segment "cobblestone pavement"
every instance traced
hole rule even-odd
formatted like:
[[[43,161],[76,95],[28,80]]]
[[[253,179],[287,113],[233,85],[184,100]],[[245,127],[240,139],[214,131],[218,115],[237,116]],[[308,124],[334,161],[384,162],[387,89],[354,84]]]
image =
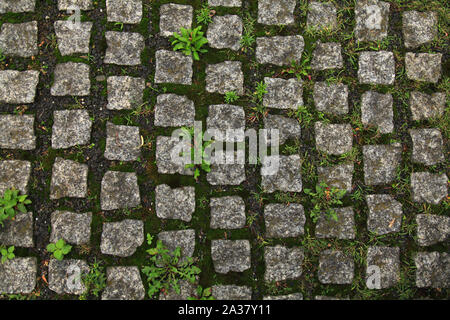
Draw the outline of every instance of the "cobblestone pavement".
[[[360,0],[311,1],[303,0],[38,0],[0,0],[0,194],[13,187],[28,195],[33,204],[0,227],[1,248],[15,247],[15,258],[0,264],[0,294],[1,298],[50,299],[149,299],[147,278],[141,269],[149,264],[147,234],[153,235],[171,250],[180,246],[183,260],[192,257],[201,271],[194,283],[182,282],[180,291],[161,292],[156,299],[185,299],[196,295],[197,285],[211,289],[215,299],[448,299],[450,283],[450,204],[448,194],[449,158],[449,5],[446,1]],[[195,180],[193,169],[172,161],[171,155],[178,141],[170,135],[175,129],[192,127],[199,120],[205,129],[234,129],[243,142],[245,129],[278,129],[280,146],[279,170],[273,175],[263,175],[266,164],[213,164]],[[209,42],[199,61],[172,49],[170,37],[181,28],[192,28],[201,24]],[[99,295],[68,283],[74,267],[86,274],[98,262],[107,280]],[[74,248],[62,260],[54,259],[45,247],[62,238]],[[202,24],[198,17],[202,8],[212,17],[208,25]],[[345,193],[340,201],[332,201],[340,189]],[[225,134],[219,141],[235,141]],[[265,142],[276,143],[273,136]]]

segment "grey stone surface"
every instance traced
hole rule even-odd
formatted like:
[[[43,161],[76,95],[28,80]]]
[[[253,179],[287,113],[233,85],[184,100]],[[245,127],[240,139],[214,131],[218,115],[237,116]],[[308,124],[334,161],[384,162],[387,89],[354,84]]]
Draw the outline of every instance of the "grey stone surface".
[[[58,157],[56,157],[53,167],[50,189],[50,199],[54,200],[66,197],[77,198],[85,198],[87,195],[87,187],[88,165],[79,163],[75,161],[65,159]]]
[[[301,161],[301,160],[299,155],[281,156],[278,157],[278,166],[272,160],[276,161],[275,157],[266,157],[267,160],[263,161],[261,172],[262,179],[261,186],[264,192],[271,193],[276,191],[289,192],[302,192]]]
[[[364,179],[366,185],[378,185],[389,184],[395,180],[397,168],[400,164],[402,156],[402,145],[399,143],[395,143],[390,145],[369,145],[363,146]]]
[[[133,66],[141,64],[141,54],[145,46],[144,38],[140,33],[127,32],[107,31],[105,35],[106,39],[107,47],[104,60],[104,63],[110,64]]]
[[[0,14],[2,14],[10,12],[15,13],[28,12],[32,12],[35,10],[35,6],[36,0],[6,0],[1,2],[0,3]]]
[[[162,241],[162,242],[171,252],[175,251],[177,247],[181,247],[181,257],[180,262],[185,261],[187,257],[192,257],[194,253],[195,247],[195,229],[188,229],[186,230],[166,231],[158,233],[158,239]]]
[[[395,286],[400,280],[400,248],[395,247],[372,246],[368,248],[367,255],[367,259],[366,280],[373,285],[375,285],[375,289],[382,289],[389,288]],[[380,270],[380,280],[379,287],[377,288],[375,283],[374,283],[367,279],[375,273],[368,268],[372,266],[377,266]]]
[[[170,188],[168,185],[163,184],[157,186],[155,192],[155,203],[157,216],[161,219],[179,219],[187,222],[191,221],[195,208],[195,188],[193,187]]]
[[[426,82],[437,83],[441,77],[442,65],[441,63],[442,59],[442,54],[440,53],[435,54],[425,53],[415,53],[407,52],[405,57],[406,73],[408,78],[412,80]]]
[[[93,9],[93,5],[92,0],[58,0],[58,9],[61,11],[66,11],[70,9],[77,8],[81,10],[89,10]]]
[[[60,52],[63,56],[71,55],[81,53],[89,53],[89,46],[93,22],[85,22],[75,23],[72,21],[55,21],[54,25],[55,33],[57,38],[58,44],[58,48]]]
[[[316,146],[319,151],[329,154],[334,155],[341,155],[351,151],[353,143],[353,133],[352,128],[350,124],[328,124],[321,122],[315,122],[315,134]]]
[[[271,136],[270,130],[278,130],[278,144],[281,145],[285,143],[289,139],[294,139],[299,140],[301,137],[301,128],[299,122],[295,119],[290,118],[278,115],[267,114],[264,120],[264,128],[268,130],[267,135],[267,139],[263,138],[267,143],[267,145],[277,145],[276,138]]]
[[[381,94],[377,92],[373,91],[367,91],[362,95],[361,110],[362,113],[361,118],[362,123],[366,126],[373,126],[377,128],[381,134],[393,133],[394,128],[393,100],[391,93]]]
[[[107,22],[119,22],[129,24],[137,24],[141,21],[143,12],[142,4],[142,0],[106,0]]]
[[[207,128],[211,133],[215,132],[213,139],[217,141],[231,142],[236,141],[244,141],[245,121],[245,113],[243,107],[225,104],[219,105],[210,105],[207,120],[206,118]]]
[[[174,300],[187,300],[192,297],[196,297],[197,295],[197,284],[186,280],[182,280],[178,282],[180,292],[178,293],[172,288],[171,288],[167,291],[165,291],[159,295],[159,300],[165,300],[169,301]]]
[[[188,85],[192,85],[193,68],[192,70],[193,61],[192,57],[184,55],[182,52],[177,52],[165,50],[158,50],[156,53],[156,68],[155,75],[154,79],[155,83],[170,83]]]
[[[66,242],[77,245],[89,244],[90,240],[91,232],[92,212],[80,213],[65,211],[60,211],[56,210],[51,215],[51,225],[52,229],[49,242],[54,243],[60,239],[64,239]]]
[[[31,162],[27,161],[17,160],[6,160],[4,161],[0,161],[0,194],[4,195],[3,194],[7,189],[14,188],[20,190],[21,194],[27,194],[28,188],[28,182],[30,178],[31,170]]]
[[[258,63],[265,64],[273,64],[279,66],[290,66],[293,61],[299,64],[304,48],[304,38],[300,35],[293,36],[284,36],[262,37],[257,37],[256,41],[257,45],[256,50],[256,58]]]
[[[224,94],[230,91],[234,91],[239,95],[244,95],[243,83],[244,85],[244,75],[242,71],[242,63],[239,61],[226,61],[221,63],[208,65],[206,69],[206,91],[212,93],[217,93]]]
[[[82,63],[67,62],[56,65],[54,73],[54,82],[51,88],[51,95],[56,96],[88,96],[90,93],[90,69],[89,65]]]
[[[245,164],[211,164],[211,171],[207,175],[207,181],[212,185],[240,185],[246,179],[245,168]]]
[[[420,246],[428,246],[436,244],[440,242],[447,241],[450,237],[450,217],[446,216],[437,215],[429,214],[420,214],[416,216],[417,230],[417,241]]]
[[[378,194],[374,195],[367,195],[366,199],[368,211],[367,226],[368,231],[375,233],[378,235],[382,235],[395,232],[399,232],[401,228],[403,212],[402,209],[402,204],[390,195]]]
[[[145,296],[145,291],[140,274],[138,267],[134,266],[129,266],[125,267],[107,267],[107,285],[102,295],[102,300],[143,300]]]
[[[413,120],[421,120],[433,118],[437,118],[443,116],[446,103],[446,94],[442,92],[437,92],[430,95],[418,91],[414,91],[410,93],[410,98],[409,102]]]
[[[35,98],[36,90],[39,80],[39,72],[32,70],[23,71],[9,70],[0,70],[0,102],[12,104],[18,104],[25,103],[23,104],[33,103]]]
[[[194,102],[185,96],[173,94],[161,94],[157,96],[157,102],[155,106],[155,120],[154,122],[155,126],[166,127],[182,127],[180,126],[192,127],[194,126],[195,114],[195,109]]]
[[[365,51],[360,53],[359,62],[358,77],[360,84],[373,84],[390,85],[394,84],[395,80],[395,61],[394,57],[393,52],[384,51],[380,51],[374,52]]]
[[[320,254],[319,263],[318,277],[320,282],[324,284],[351,284],[353,280],[354,274],[354,262],[352,258],[348,256],[343,252],[338,250],[327,249]]]
[[[36,148],[36,137],[34,131],[34,115],[22,115],[2,114],[0,117],[0,148],[5,149],[9,149],[32,150]]]
[[[290,79],[286,80],[279,78],[273,78],[265,77],[264,80],[266,87],[267,92],[263,98],[263,104],[265,107],[279,109],[290,109],[297,110],[299,106],[303,106],[303,82],[299,80],[295,79]]]
[[[450,253],[428,252],[418,252],[415,258],[416,272],[416,286],[420,288],[450,288]]]
[[[306,219],[303,206],[297,203],[283,204],[272,203],[264,206],[264,217],[266,232],[266,237],[271,238],[279,238],[298,237],[304,234],[304,227]]]
[[[264,275],[264,279],[266,282],[279,281],[290,279],[295,279],[300,277],[302,273],[302,265],[304,258],[304,254],[303,249],[295,247],[289,248],[278,245],[273,247],[268,246],[264,248],[264,258],[266,270]]]
[[[27,213],[20,213],[15,216],[14,220],[8,219],[3,222],[3,226],[0,225],[0,244],[7,246],[24,247],[29,248],[34,247],[33,234],[33,215],[31,211]]]
[[[349,300],[347,299],[342,299],[337,297],[329,296],[318,295],[314,297],[315,300],[319,300],[332,301],[345,300]]]
[[[158,136],[156,142],[156,162],[158,169],[158,173],[165,174],[170,174],[193,175],[193,171],[192,168],[186,168],[185,165],[192,162],[190,157],[191,151],[191,146],[188,141],[183,140],[181,143],[178,137]]]
[[[107,171],[102,179],[101,188],[101,206],[102,210],[111,210],[137,207],[141,204],[139,189],[136,172],[129,172]]]
[[[264,295],[263,300],[303,300],[303,294],[301,293],[294,293],[292,294],[285,295],[271,296],[265,296]]]
[[[211,240],[211,255],[214,266],[215,271],[218,273],[225,274],[231,272],[242,272],[250,268],[251,264],[250,253],[250,242],[247,240]]]
[[[355,27],[355,34],[358,41],[378,41],[384,39],[388,34],[390,8],[390,4],[387,2],[376,0],[360,0],[356,2],[355,11],[356,26]]]
[[[324,182],[330,187],[346,190],[348,192],[352,192],[352,182],[354,167],[354,163],[345,163],[329,167],[318,167],[317,171],[318,173],[318,178],[319,182]]]
[[[315,230],[315,234],[317,238],[326,238],[349,239],[354,239],[356,235],[356,229],[353,208],[351,207],[347,207],[345,208],[335,208],[333,209],[337,216],[337,221],[330,217],[324,213],[321,214],[317,222]]]
[[[341,83],[333,84],[329,84],[325,82],[316,82],[314,86],[314,102],[317,109],[322,112],[330,113],[336,115],[340,115],[347,114],[349,110],[348,96],[349,92],[347,85]]]
[[[128,257],[134,254],[136,250],[144,242],[144,226],[143,221],[139,220],[126,219],[119,222],[107,222],[103,223],[103,228],[100,247],[102,254],[112,255],[122,257]]]
[[[52,149],[64,149],[79,145],[84,145],[89,144],[91,135],[92,122],[90,118],[88,110],[56,110],[53,115],[52,140]]]
[[[132,109],[139,106],[143,104],[143,92],[145,88],[145,81],[143,78],[139,78],[127,76],[112,76],[107,78],[108,94],[108,101],[107,108],[110,110],[127,110]]]
[[[189,29],[192,27],[193,15],[193,7],[190,5],[184,5],[172,3],[168,3],[170,4],[165,4],[160,7],[160,20],[159,25],[160,31],[160,35],[164,37],[168,37],[172,36],[174,32],[180,33],[182,28]]]
[[[313,1],[309,3],[307,19],[307,27],[317,29],[333,29],[337,27],[337,11],[335,5],[331,2],[321,2]]]
[[[212,296],[217,300],[251,300],[252,296],[252,292],[251,288],[246,286],[226,285],[212,285]]]
[[[448,179],[446,174],[436,174],[425,172],[416,172],[411,174],[411,181],[412,197],[413,201],[421,203],[429,203],[437,205],[444,199],[448,196]]]
[[[2,264],[0,262],[0,292],[7,294],[27,294],[32,292],[36,288],[37,268],[37,262],[35,257],[28,257],[24,258],[20,257],[16,257],[15,259],[9,260]]]
[[[443,150],[443,139],[441,133],[439,129],[423,129],[410,129],[409,133],[411,137],[413,145],[412,162],[424,164],[428,166],[431,166],[445,161]]]
[[[340,43],[333,42],[323,43],[317,42],[312,56],[311,65],[311,69],[320,71],[323,70],[339,68],[343,68],[343,59],[341,51],[342,51]]]
[[[137,161],[141,154],[140,148],[141,146],[141,137],[139,131],[139,127],[137,126],[114,125],[113,123],[107,121],[106,129],[107,133],[105,153],[104,154],[105,158],[109,160],[128,161]]]
[[[416,48],[422,45],[430,42],[437,36],[438,32],[438,14],[435,12],[419,12],[414,10],[412,11],[407,11],[403,13],[403,35],[405,46],[408,48]]]
[[[242,20],[239,16],[235,15],[226,15],[224,16],[214,16],[212,22],[208,26],[207,34],[208,44],[211,48],[222,49],[231,49],[235,51],[239,50],[241,46],[240,42],[242,35],[243,29],[243,25]]]
[[[296,6],[296,0],[258,0],[258,23],[268,25],[287,25],[294,24],[295,20],[294,14],[294,10]]]
[[[211,213],[210,227],[214,229],[239,229],[244,227],[246,223],[245,202],[241,197],[237,196],[226,196],[224,197],[214,197],[210,199],[210,215]]]
[[[36,21],[20,23],[3,23],[0,32],[0,47],[3,54],[7,56],[30,57],[38,54],[38,25]]]
[[[86,291],[86,287],[81,280],[77,275],[78,270],[83,274],[89,272],[89,267],[84,260],[68,259],[60,261],[52,258],[49,263],[48,268],[48,277],[49,289],[59,294],[69,294],[78,295],[82,294]]]

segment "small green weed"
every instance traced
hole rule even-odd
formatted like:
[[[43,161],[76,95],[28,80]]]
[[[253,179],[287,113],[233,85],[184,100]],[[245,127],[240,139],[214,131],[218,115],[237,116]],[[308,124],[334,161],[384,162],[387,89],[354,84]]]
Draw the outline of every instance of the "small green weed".
[[[6,262],[7,260],[11,260],[15,258],[15,254],[14,253],[15,247],[13,246],[8,247],[2,246],[0,246],[1,262],[2,264]]]
[[[56,259],[62,261],[65,255],[66,255],[71,251],[72,247],[73,246],[68,245],[64,239],[60,239],[54,243],[52,243],[48,244],[46,248],[48,252],[52,253],[52,256]]]
[[[206,53],[207,51],[206,49],[202,49],[202,46],[209,42],[204,36],[204,32],[200,31],[202,26],[200,26],[192,30],[193,29],[189,29],[181,28],[181,35],[174,31],[172,42],[174,52],[175,50],[181,50],[184,54],[189,56],[193,56],[194,60],[200,60],[199,53]]]
[[[235,91],[229,91],[225,93],[225,98],[224,98],[226,103],[228,104],[233,103],[239,99],[240,98],[236,93]]]
[[[311,198],[311,203],[314,205],[313,210],[310,211],[310,216],[314,223],[316,223],[321,213],[324,212],[330,218],[336,221],[338,220],[336,212],[334,211],[332,207],[338,205],[342,205],[342,199],[346,193],[346,190],[330,187],[326,183],[322,182],[316,185],[316,192],[314,192],[310,189],[304,189],[305,194],[309,195]]]
[[[18,212],[27,213],[26,205],[31,204],[31,200],[27,199],[28,195],[19,195],[19,190],[12,188],[5,191],[3,195],[0,199],[0,225],[3,226],[5,220],[10,219],[14,219]]]

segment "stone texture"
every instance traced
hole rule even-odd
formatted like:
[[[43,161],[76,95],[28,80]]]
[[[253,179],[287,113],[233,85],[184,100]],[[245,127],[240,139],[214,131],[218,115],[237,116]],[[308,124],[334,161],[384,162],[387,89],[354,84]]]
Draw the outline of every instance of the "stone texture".
[[[352,191],[352,180],[354,167],[354,163],[342,163],[344,164],[337,165],[330,167],[318,167],[317,172],[318,170],[318,181],[326,183],[330,187],[346,190],[348,193]]]
[[[341,251],[337,250],[327,249],[320,254],[319,263],[318,277],[320,282],[324,284],[351,284],[353,280],[354,274],[354,263],[353,259],[345,254]]]
[[[89,272],[89,267],[84,260],[67,259],[61,261],[51,258],[48,267],[48,281],[49,289],[59,294],[71,294],[78,295],[82,294],[87,290],[81,279],[81,275]]]
[[[54,243],[60,239],[64,239],[66,242],[77,245],[89,244],[90,240],[91,232],[92,212],[83,213],[79,213],[64,211],[54,211],[51,215],[51,225],[52,229],[50,237],[50,242]]]
[[[144,226],[143,221],[127,219],[119,222],[107,222],[103,223],[103,229],[100,247],[102,254],[112,255],[122,257],[128,257],[133,255],[138,247],[141,246],[144,240]]]
[[[4,114],[0,116],[0,148],[7,149],[32,150],[36,148],[36,137],[34,131],[34,115],[16,115]]]
[[[400,248],[396,247],[390,247],[372,246],[368,248],[367,255],[367,266],[377,266],[380,270],[380,285],[377,289],[383,289],[393,287],[400,281]],[[373,271],[369,270],[366,270],[366,279],[373,275]]]
[[[145,46],[144,38],[141,34],[137,33],[129,32],[125,32],[107,31],[105,35],[107,44],[107,47],[104,60],[104,63],[110,64],[133,66],[141,64],[141,54]]]
[[[301,293],[294,293],[292,294],[287,295],[269,296],[265,296],[264,295],[263,300],[303,300],[303,294]]]
[[[177,52],[165,50],[158,50],[156,53],[156,66],[155,77],[154,79],[155,83],[170,83],[188,85],[192,85],[193,68],[192,70],[193,60],[191,56],[187,56],[180,52]]]
[[[252,300],[252,292],[251,288],[246,286],[226,285],[212,285],[212,296],[217,300]]]
[[[367,195],[366,199],[368,210],[367,227],[368,231],[372,232],[378,235],[382,235],[400,231],[402,222],[402,217],[403,213],[402,208],[402,204],[390,195],[377,194],[375,195]]]
[[[193,7],[190,5],[184,5],[169,3],[170,4],[165,4],[160,7],[160,20],[159,25],[160,31],[160,35],[164,37],[168,37],[172,36],[174,32],[180,33],[182,28],[191,29],[192,25],[193,15]]]
[[[432,252],[418,252],[415,258],[416,272],[416,286],[420,288],[450,288],[450,254],[446,253]]]
[[[400,164],[402,156],[402,145],[399,143],[395,143],[390,145],[369,145],[363,146],[364,179],[366,185],[377,185],[390,184],[395,180],[397,168]]]
[[[347,114],[349,110],[348,97],[349,90],[347,85],[341,83],[333,84],[329,84],[325,82],[316,82],[314,86],[314,102],[317,109],[322,112],[330,113],[336,115],[340,115]]]
[[[79,145],[85,145],[89,144],[91,135],[92,122],[90,118],[88,110],[56,110],[53,115],[52,140],[52,149],[64,149]]]
[[[261,170],[262,181],[261,186],[264,192],[271,193],[276,191],[289,192],[302,192],[301,165],[301,160],[299,155],[281,156],[278,156],[278,164],[277,166],[275,157],[266,157],[266,159],[263,163]]]
[[[158,136],[156,142],[156,162],[158,169],[158,173],[163,174],[170,174],[193,175],[193,171],[192,168],[186,168],[185,165],[192,162],[190,157],[191,151],[191,146],[188,140],[184,140],[180,141],[178,137],[174,137]]]
[[[175,251],[178,246],[181,250],[181,257],[180,262],[185,261],[187,257],[193,257],[194,252],[195,248],[195,229],[189,229],[187,230],[166,231],[158,233],[158,239],[162,241],[162,242],[171,252]]]
[[[353,208],[351,207],[344,208],[333,208],[337,216],[337,221],[330,217],[324,213],[321,214],[317,222],[315,230],[315,234],[317,238],[326,238],[349,239],[354,239],[356,235],[356,229]]]
[[[269,146],[272,145],[281,145],[285,143],[289,139],[294,139],[299,140],[301,136],[301,128],[299,122],[295,119],[290,118],[278,115],[267,114],[264,120],[264,129],[268,130],[267,135],[267,139],[263,138]],[[278,130],[278,143],[275,137],[272,137],[270,132],[271,128],[273,130]]]
[[[78,162],[57,157],[55,160],[52,171],[52,175],[50,189],[50,199],[54,200],[66,197],[75,198],[85,198],[87,194],[88,165],[78,163]]]
[[[240,185],[246,179],[245,168],[245,164],[211,164],[211,171],[207,175],[207,180],[209,184],[214,185]]]
[[[155,203],[157,216],[161,219],[179,219],[186,222],[191,221],[195,208],[195,188],[193,187],[170,188],[168,185],[163,184],[157,186],[155,192]]]
[[[185,96],[178,95],[174,94],[161,94],[157,96],[157,102],[155,106],[155,126],[166,127],[182,127],[180,126],[193,127],[194,125],[195,113],[195,109],[194,102],[189,99]]]
[[[257,45],[256,50],[256,58],[258,63],[265,64],[273,64],[279,66],[290,66],[293,61],[297,63],[300,62],[304,47],[304,41],[303,36],[297,35],[295,36],[284,36],[262,37],[258,37],[256,40]]]
[[[18,189],[22,194],[27,194],[28,188],[28,182],[30,177],[31,171],[31,162],[27,161],[15,160],[8,160],[4,161],[0,161],[0,194],[3,195],[6,190],[12,188]]]
[[[91,0],[58,0],[58,9],[61,11],[66,11],[70,9],[77,8],[81,10],[89,10],[93,9],[93,5]]]
[[[108,267],[106,272],[107,274],[107,285],[102,295],[102,300],[143,300],[145,296],[145,289],[143,285],[138,267],[134,266],[128,266],[126,267]]]
[[[111,210],[129,208],[137,207],[141,204],[139,189],[136,172],[129,172],[107,171],[102,179],[101,188],[101,206],[102,210]]]
[[[311,65],[311,69],[320,71],[323,70],[339,68],[343,68],[343,59],[341,51],[342,51],[340,43],[332,42],[326,43],[322,43],[319,41],[316,45],[312,56]]]
[[[226,197],[210,198],[210,215],[211,213],[210,227],[214,229],[239,229],[244,227],[246,223],[245,202],[241,197],[237,196],[224,196]]]
[[[244,95],[243,83],[244,85],[244,76],[242,70],[242,63],[239,61],[224,61],[226,62],[215,64],[211,64],[207,66],[206,71],[206,91],[210,93],[214,93],[225,94],[230,91],[234,91],[238,95]]]
[[[385,51],[381,51],[373,52],[365,51],[360,53],[359,62],[358,77],[360,84],[370,84],[393,85],[395,81],[395,61],[394,56],[392,52]]]
[[[416,163],[420,163],[429,166],[431,166],[445,161],[443,150],[443,141],[441,133],[439,129],[410,129],[409,132],[413,144],[412,161]]]
[[[268,246],[264,248],[264,257],[266,269],[264,276],[265,282],[281,281],[289,279],[295,279],[300,277],[302,273],[302,265],[304,258],[304,254],[303,249],[295,247],[293,249],[278,245],[273,247]]]
[[[29,12],[34,12],[36,0],[6,0],[1,2],[0,3],[0,14],[2,14],[10,12],[14,13]]]
[[[226,15],[224,16],[214,16],[211,23],[208,26],[207,34],[208,44],[211,48],[222,49],[230,49],[235,51],[239,50],[241,46],[240,42],[242,35],[243,29],[243,25],[242,20],[239,16],[235,15]]]
[[[287,25],[294,24],[295,20],[294,15],[294,10],[296,6],[296,0],[258,0],[258,23],[268,25]]]
[[[420,92],[414,91],[410,93],[410,98],[409,102],[413,120],[421,120],[442,117],[444,113],[446,102],[446,93],[441,92],[434,93],[430,95]]]
[[[143,12],[142,4],[142,0],[106,0],[107,22],[119,22],[129,24],[137,24],[141,21]]]
[[[29,257],[25,258],[17,257],[14,260],[9,260],[2,264],[0,262],[0,292],[7,294],[27,294],[32,292],[36,288],[37,266],[36,258]]]
[[[442,200],[446,198],[448,194],[448,179],[446,174],[434,174],[426,172],[417,172],[411,174],[411,181],[412,197],[413,201],[421,203],[430,203],[435,205],[439,204]]]
[[[331,2],[319,2],[313,1],[309,3],[307,19],[307,27],[317,29],[333,29],[337,27],[337,11],[335,5]]]
[[[171,288],[167,291],[165,291],[159,295],[159,300],[164,300],[168,301],[177,300],[189,300],[189,298],[198,296],[197,295],[197,284],[186,280],[182,280],[178,282],[180,292],[178,293],[172,288]]]
[[[265,107],[279,109],[290,109],[297,110],[299,106],[303,106],[303,84],[301,80],[295,79],[290,79],[286,80],[279,78],[271,78],[265,77],[264,80],[266,87],[267,92],[263,98],[263,104]]]
[[[0,225],[0,244],[7,246],[11,246],[20,247],[30,248],[34,247],[33,234],[33,214],[30,212],[26,213],[20,213],[15,216],[14,220],[8,219],[3,222],[3,226]]]
[[[30,57],[38,54],[38,25],[36,21],[20,23],[3,23],[0,32],[0,47],[3,54],[7,56]]]
[[[107,134],[106,143],[106,147],[104,155],[106,159],[110,160],[125,161],[137,161],[141,154],[140,148],[141,146],[141,137],[139,131],[139,127],[137,126],[114,125],[113,123],[107,122],[106,128]]]
[[[216,141],[232,142],[235,141],[244,141],[245,119],[245,113],[243,107],[225,104],[219,105],[210,105],[207,119],[206,120],[208,131],[209,129],[212,134],[214,131],[213,138]]]
[[[422,45],[430,42],[437,36],[438,32],[438,16],[436,12],[430,12],[407,11],[403,13],[403,35],[405,46],[408,48],[416,48]]]
[[[350,124],[326,124],[322,122],[315,122],[315,128],[316,146],[319,151],[332,155],[341,155],[351,151],[353,143],[353,133],[352,128]]]
[[[216,272],[224,274],[231,272],[242,272],[250,268],[251,264],[250,255],[250,242],[247,240],[211,240],[211,256],[213,261],[214,267]]]
[[[441,77],[441,73],[442,67],[441,63],[442,59],[442,54],[416,53],[407,52],[405,57],[406,73],[408,78],[412,80],[426,82],[437,83]]]
[[[355,34],[358,41],[379,41],[384,39],[388,35],[390,4],[387,2],[376,0],[360,0],[356,2],[355,11],[355,17],[356,21]]]
[[[416,216],[417,230],[417,241],[420,246],[428,246],[447,241],[450,237],[450,217],[430,214],[420,214]]]
[[[393,101],[392,94],[381,94],[374,91],[367,91],[362,95],[361,110],[362,113],[361,118],[362,123],[366,126],[373,126],[377,128],[381,134],[393,133],[394,127]]]
[[[54,73],[54,82],[51,88],[51,95],[56,96],[88,96],[90,93],[90,87],[91,87],[89,75],[90,73],[90,69],[89,65],[82,63],[67,62],[56,65]]]
[[[23,104],[33,103],[35,98],[36,90],[37,85],[39,81],[39,72],[31,70],[26,71],[6,70],[0,70],[0,102],[4,103],[13,104],[18,104],[25,103]]]
[[[108,101],[107,108],[110,110],[129,110],[139,106],[143,104],[143,92],[145,88],[145,81],[143,78],[139,78],[127,76],[112,76],[107,78],[108,94]]]
[[[266,237],[271,238],[281,238],[298,237],[304,234],[304,227],[306,220],[303,205],[295,203],[285,204],[274,204],[267,204],[264,208],[264,217],[266,232]]]
[[[65,56],[82,53],[89,53],[89,46],[93,22],[86,22],[74,23],[71,21],[55,21],[54,25],[55,33],[57,38],[58,44],[58,48],[61,54],[61,55]]]

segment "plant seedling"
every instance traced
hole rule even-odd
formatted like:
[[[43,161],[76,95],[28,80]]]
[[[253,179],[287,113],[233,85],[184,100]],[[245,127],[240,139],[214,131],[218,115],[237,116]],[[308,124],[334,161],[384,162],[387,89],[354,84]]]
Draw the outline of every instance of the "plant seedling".
[[[3,246],[1,247],[0,248],[1,258],[1,262],[2,264],[6,262],[7,260],[11,260],[15,258],[15,254],[14,253],[15,247],[13,246],[11,246],[7,248]]]
[[[3,195],[0,199],[0,225],[3,226],[3,222],[8,219],[14,219],[18,212],[27,213],[26,205],[31,204],[31,200],[27,199],[28,195],[19,195],[19,190],[13,188],[5,191]]]
[[[334,187],[329,187],[326,183],[322,182],[316,186],[316,192],[314,192],[310,189],[304,189],[305,194],[309,195],[311,197],[311,201],[314,206],[313,210],[310,211],[310,215],[314,223],[317,222],[321,212],[325,212],[328,218],[331,218],[336,221],[338,220],[336,212],[332,208],[332,206],[341,205],[344,203],[341,200],[344,196],[346,194],[346,190],[339,189]]]
[[[229,91],[225,93],[225,102],[228,104],[233,103],[239,99],[239,96],[237,95],[235,91]]]
[[[66,243],[64,239],[60,239],[54,243],[51,243],[47,245],[47,251],[53,254],[52,256],[56,259],[62,261],[65,255],[66,255],[71,251],[72,247]]]
[[[192,30],[192,29],[181,28],[181,35],[176,32],[173,33],[173,37],[172,42],[174,52],[175,50],[181,50],[184,54],[189,56],[193,56],[194,60],[200,60],[199,53],[206,53],[207,51],[206,49],[202,49],[202,46],[209,42],[208,41],[207,38],[203,36],[204,32],[200,31],[202,26],[200,26]]]

